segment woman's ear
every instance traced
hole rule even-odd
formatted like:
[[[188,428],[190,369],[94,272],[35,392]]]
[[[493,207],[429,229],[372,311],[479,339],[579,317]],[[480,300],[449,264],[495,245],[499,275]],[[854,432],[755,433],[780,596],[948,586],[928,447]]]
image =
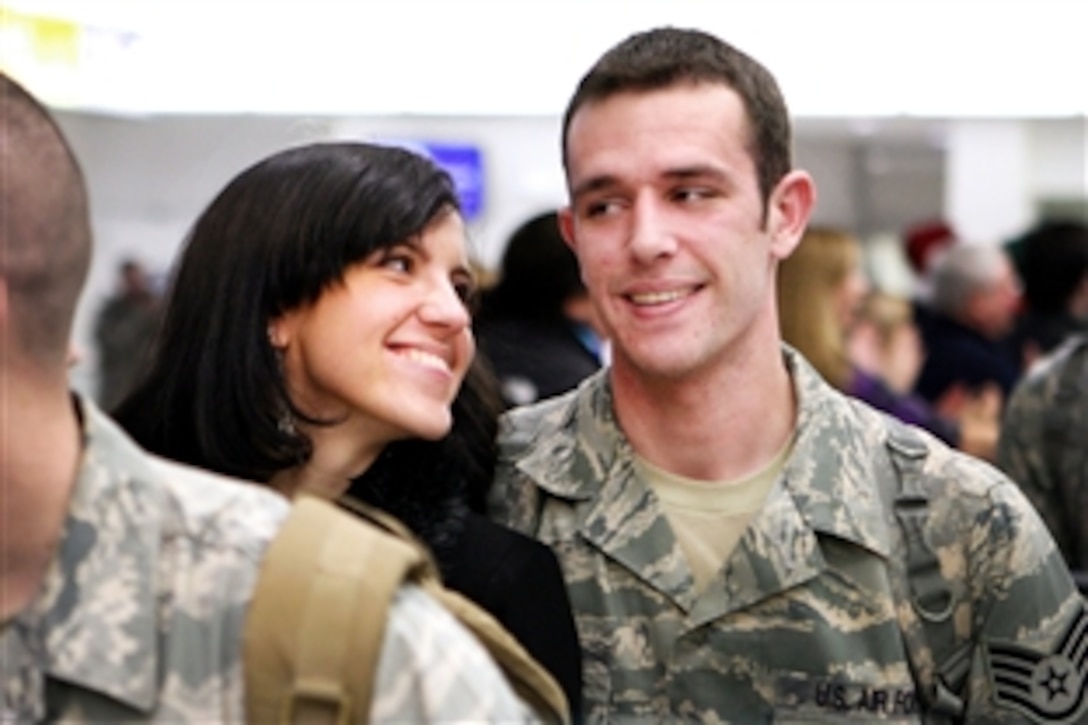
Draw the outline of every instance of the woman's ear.
[[[274,349],[281,350],[286,349],[292,340],[294,327],[292,314],[288,313],[268,321],[267,332],[269,342]]]
[[[766,227],[772,241],[772,251],[778,259],[784,259],[789,256],[800,242],[816,202],[816,192],[814,180],[806,171],[794,170],[785,175],[774,188],[768,200]]]

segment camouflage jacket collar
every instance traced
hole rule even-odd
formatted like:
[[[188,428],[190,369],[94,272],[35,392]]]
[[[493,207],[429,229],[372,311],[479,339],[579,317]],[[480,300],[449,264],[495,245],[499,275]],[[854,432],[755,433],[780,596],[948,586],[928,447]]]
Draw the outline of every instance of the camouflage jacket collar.
[[[794,381],[799,410],[794,447],[785,467],[783,482],[808,524],[815,531],[837,537],[861,546],[885,558],[891,550],[888,520],[896,487],[889,477],[892,471],[887,446],[887,426],[879,423],[884,420],[870,411],[865,415],[859,413],[864,404],[833,389],[799,353],[784,345],[784,355]]]
[[[872,416],[858,417],[854,402],[830,387],[796,351],[783,344],[783,355],[793,381],[799,409],[796,442],[765,511],[752,525],[773,526],[771,507],[794,508],[801,521],[814,531],[846,540],[886,557],[891,547],[885,522],[889,509],[885,488],[878,483],[887,477],[884,426],[864,425]],[[615,419],[607,371],[600,371],[583,383],[577,391],[535,407],[540,424],[517,467],[552,495],[573,500],[599,499],[612,482],[634,478],[631,446]],[[633,489],[628,495],[646,496],[646,487],[639,480]]]
[[[150,488],[133,486],[134,481],[149,480],[147,457],[102,412],[86,401],[76,399],[83,421],[83,452],[62,540],[36,611],[43,632],[47,676],[105,695],[141,711],[150,712],[158,699],[158,615],[164,603],[158,601],[156,582],[161,529],[161,503]]]

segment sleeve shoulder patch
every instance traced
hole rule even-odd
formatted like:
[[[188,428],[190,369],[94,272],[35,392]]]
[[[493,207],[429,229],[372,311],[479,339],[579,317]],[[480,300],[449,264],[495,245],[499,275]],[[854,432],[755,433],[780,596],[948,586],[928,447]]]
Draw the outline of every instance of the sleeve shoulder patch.
[[[1082,723],[1088,704],[1088,612],[1083,606],[1051,652],[1040,651],[1011,642],[989,641],[985,648],[990,682],[996,704],[1019,712],[1034,722],[1055,723]]]

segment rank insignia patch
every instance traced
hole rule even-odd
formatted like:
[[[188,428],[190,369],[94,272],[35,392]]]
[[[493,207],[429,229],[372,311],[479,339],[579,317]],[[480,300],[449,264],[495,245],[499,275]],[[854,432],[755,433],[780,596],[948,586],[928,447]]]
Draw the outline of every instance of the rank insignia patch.
[[[1083,608],[1059,641],[1055,651],[1047,653],[1006,642],[990,642],[986,647],[995,700],[999,704],[1016,710],[1036,721],[1063,723],[1080,722],[1079,716],[1084,713],[1088,697],[1088,612]]]

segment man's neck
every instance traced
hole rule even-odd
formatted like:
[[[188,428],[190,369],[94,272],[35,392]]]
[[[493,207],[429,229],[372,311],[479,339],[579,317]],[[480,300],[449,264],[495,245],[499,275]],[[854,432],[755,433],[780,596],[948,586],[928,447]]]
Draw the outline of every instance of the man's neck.
[[[648,380],[640,376],[626,374],[622,364],[612,370],[614,402],[618,421],[636,453],[653,465],[675,474],[699,480],[714,481],[738,479],[762,468],[780,451],[794,431],[797,407],[792,383],[780,350],[776,347],[773,353],[735,363],[721,364],[698,377],[690,376],[681,381]]]
[[[7,381],[0,399],[0,621],[6,621],[26,607],[38,593],[60,540],[71,494],[75,484],[81,451],[81,436],[79,422],[67,389],[43,391],[32,383]]]

